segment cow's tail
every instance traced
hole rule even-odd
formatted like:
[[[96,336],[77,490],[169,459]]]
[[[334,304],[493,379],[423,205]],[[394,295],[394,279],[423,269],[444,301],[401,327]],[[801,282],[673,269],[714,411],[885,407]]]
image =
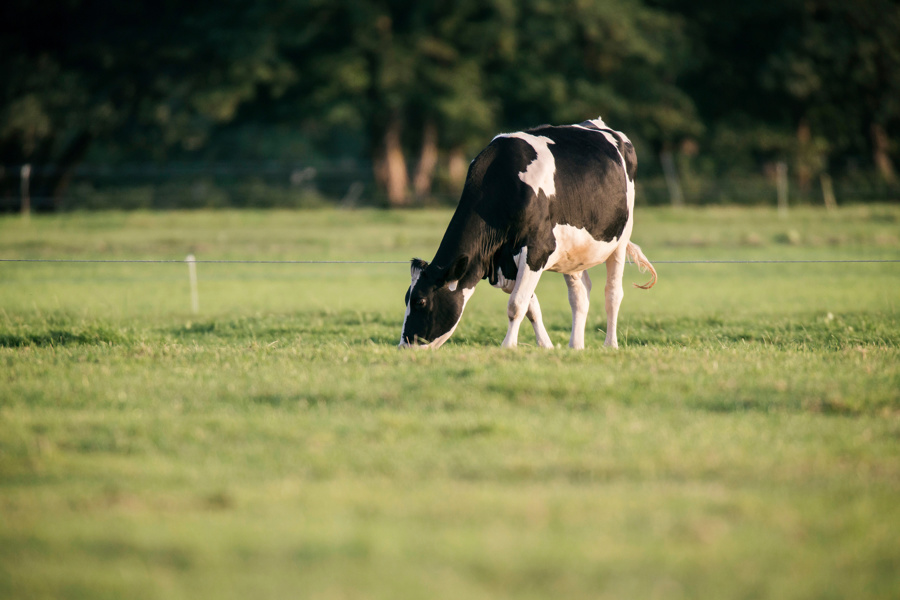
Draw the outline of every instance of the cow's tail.
[[[651,274],[651,279],[647,283],[642,285],[634,282],[633,286],[643,289],[651,289],[657,280],[657,273],[652,265],[643,253],[639,246],[629,241],[626,248],[626,254],[638,265],[640,272],[645,272],[649,270]]]

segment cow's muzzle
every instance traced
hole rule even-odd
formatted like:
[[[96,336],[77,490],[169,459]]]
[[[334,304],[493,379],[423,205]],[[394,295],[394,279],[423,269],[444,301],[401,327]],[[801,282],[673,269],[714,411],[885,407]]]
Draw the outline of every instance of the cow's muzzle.
[[[429,342],[423,338],[416,335],[410,343],[409,338],[402,338],[398,348],[407,348],[422,349],[431,347]]]

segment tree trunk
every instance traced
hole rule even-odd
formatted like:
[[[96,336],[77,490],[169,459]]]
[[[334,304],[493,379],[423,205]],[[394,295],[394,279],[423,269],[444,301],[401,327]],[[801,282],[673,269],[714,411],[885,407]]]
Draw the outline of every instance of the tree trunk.
[[[30,217],[31,211],[30,192],[31,164],[26,164],[21,167],[21,213],[26,219]]]
[[[457,147],[450,150],[449,157],[448,172],[451,185],[456,192],[461,191],[464,186],[467,173],[468,166],[464,152],[462,148]]]
[[[670,150],[664,149],[660,154],[660,159],[671,201],[673,207],[679,208],[684,206],[684,196],[674,159]]]
[[[401,136],[402,122],[399,116],[394,115],[389,122],[383,136],[382,156],[376,167],[376,179],[386,192],[390,207],[398,207],[407,205],[409,201],[409,180],[407,168],[401,142]]]
[[[424,125],[420,155],[415,174],[413,184],[414,193],[417,200],[423,199],[430,195],[435,171],[438,161],[437,129],[433,121],[429,120]]]
[[[49,176],[47,184],[48,189],[53,199],[54,208],[58,210],[64,199],[76,167],[85,157],[93,140],[93,136],[87,132],[81,132],[67,147],[57,161],[56,171]]]
[[[811,162],[813,150],[811,146],[812,138],[811,129],[808,121],[804,118],[799,121],[797,132],[797,150],[795,163],[796,179],[800,190],[808,193],[813,174]]]
[[[871,124],[873,159],[878,170],[884,180],[888,182],[893,183],[896,179],[896,173],[892,162],[889,155],[889,139],[882,125],[875,123]]]

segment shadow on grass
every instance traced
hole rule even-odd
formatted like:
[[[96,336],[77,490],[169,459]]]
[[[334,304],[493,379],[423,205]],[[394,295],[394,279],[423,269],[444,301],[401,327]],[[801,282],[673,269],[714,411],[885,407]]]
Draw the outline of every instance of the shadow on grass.
[[[771,316],[730,318],[722,315],[690,317],[631,318],[620,320],[618,341],[621,348],[701,348],[752,347],[807,351],[836,351],[862,347],[897,348],[900,344],[900,318],[893,314],[863,312],[835,315],[810,314],[787,317]],[[350,347],[371,346],[397,347],[401,324],[394,315],[359,311],[319,312],[212,319],[186,323],[156,331],[164,336],[184,340],[217,340],[227,344],[252,342],[269,343],[278,340],[285,344],[297,341],[307,344],[343,343]],[[33,326],[23,323],[0,326],[0,347],[10,348],[128,344],[143,333],[101,324],[46,321]],[[506,330],[496,323],[466,322],[465,332],[459,332],[449,340],[446,347],[499,348]],[[587,348],[600,348],[603,344],[602,323],[596,321],[586,334]],[[557,323],[550,323],[549,329],[557,347],[566,347],[569,329]],[[520,345],[526,348],[535,346],[530,327],[523,327],[520,333]]]
[[[683,348],[748,346],[765,347],[786,350],[832,351],[863,346],[900,347],[900,323],[895,315],[885,314],[859,313],[836,316],[816,314],[786,318],[774,316],[754,319],[730,319],[720,316],[696,318],[678,318],[634,320],[620,326],[620,345],[629,346],[683,347]]]
[[[98,328],[82,329],[51,329],[40,331],[32,331],[20,333],[4,332],[0,333],[0,347],[12,348],[35,347],[46,347],[80,345],[118,344],[125,338],[119,333],[110,329]]]
[[[319,338],[351,338],[355,341],[370,340],[377,343],[390,341],[396,346],[395,338],[399,339],[400,324],[394,319],[389,319],[380,314],[355,311],[349,312],[335,312],[319,311],[316,312],[231,318],[190,322],[178,326],[165,329],[164,332],[181,339],[193,339],[207,337],[229,340],[270,340],[280,338],[314,337]],[[396,336],[381,335],[380,331],[389,328],[397,331]],[[372,335],[373,330],[379,331],[379,335]]]
[[[833,398],[808,398],[804,399],[788,398],[777,395],[766,394],[758,398],[735,398],[719,397],[702,399],[691,403],[693,407],[707,412],[724,414],[747,413],[779,413],[788,412],[795,413],[799,412],[819,414],[827,416],[854,417],[878,412],[882,407],[881,405],[867,406],[841,399]]]

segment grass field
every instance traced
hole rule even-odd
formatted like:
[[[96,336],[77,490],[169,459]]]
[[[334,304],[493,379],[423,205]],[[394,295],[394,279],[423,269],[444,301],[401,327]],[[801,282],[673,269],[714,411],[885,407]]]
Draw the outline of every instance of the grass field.
[[[641,210],[633,238],[657,266],[660,281],[650,292],[627,287],[619,322],[619,351],[602,349],[605,324],[601,287],[596,285],[584,352],[536,349],[530,328],[524,326],[516,352],[498,348],[506,330],[504,293],[481,284],[452,340],[436,352],[397,351],[409,273],[406,265],[199,264],[200,314],[192,314],[185,264],[0,263],[0,598],[335,598],[570,598],[861,599],[900,596],[900,264],[671,264],[666,261],[740,259],[900,259],[900,206],[848,207],[831,213],[801,207],[783,219],[766,209]],[[431,259],[450,216],[447,212],[322,212],[116,213],[0,218],[0,258],[157,259],[353,260]],[[549,334],[559,346],[567,342],[570,316],[562,277],[548,273],[538,289]],[[647,280],[629,265],[626,282]]]

